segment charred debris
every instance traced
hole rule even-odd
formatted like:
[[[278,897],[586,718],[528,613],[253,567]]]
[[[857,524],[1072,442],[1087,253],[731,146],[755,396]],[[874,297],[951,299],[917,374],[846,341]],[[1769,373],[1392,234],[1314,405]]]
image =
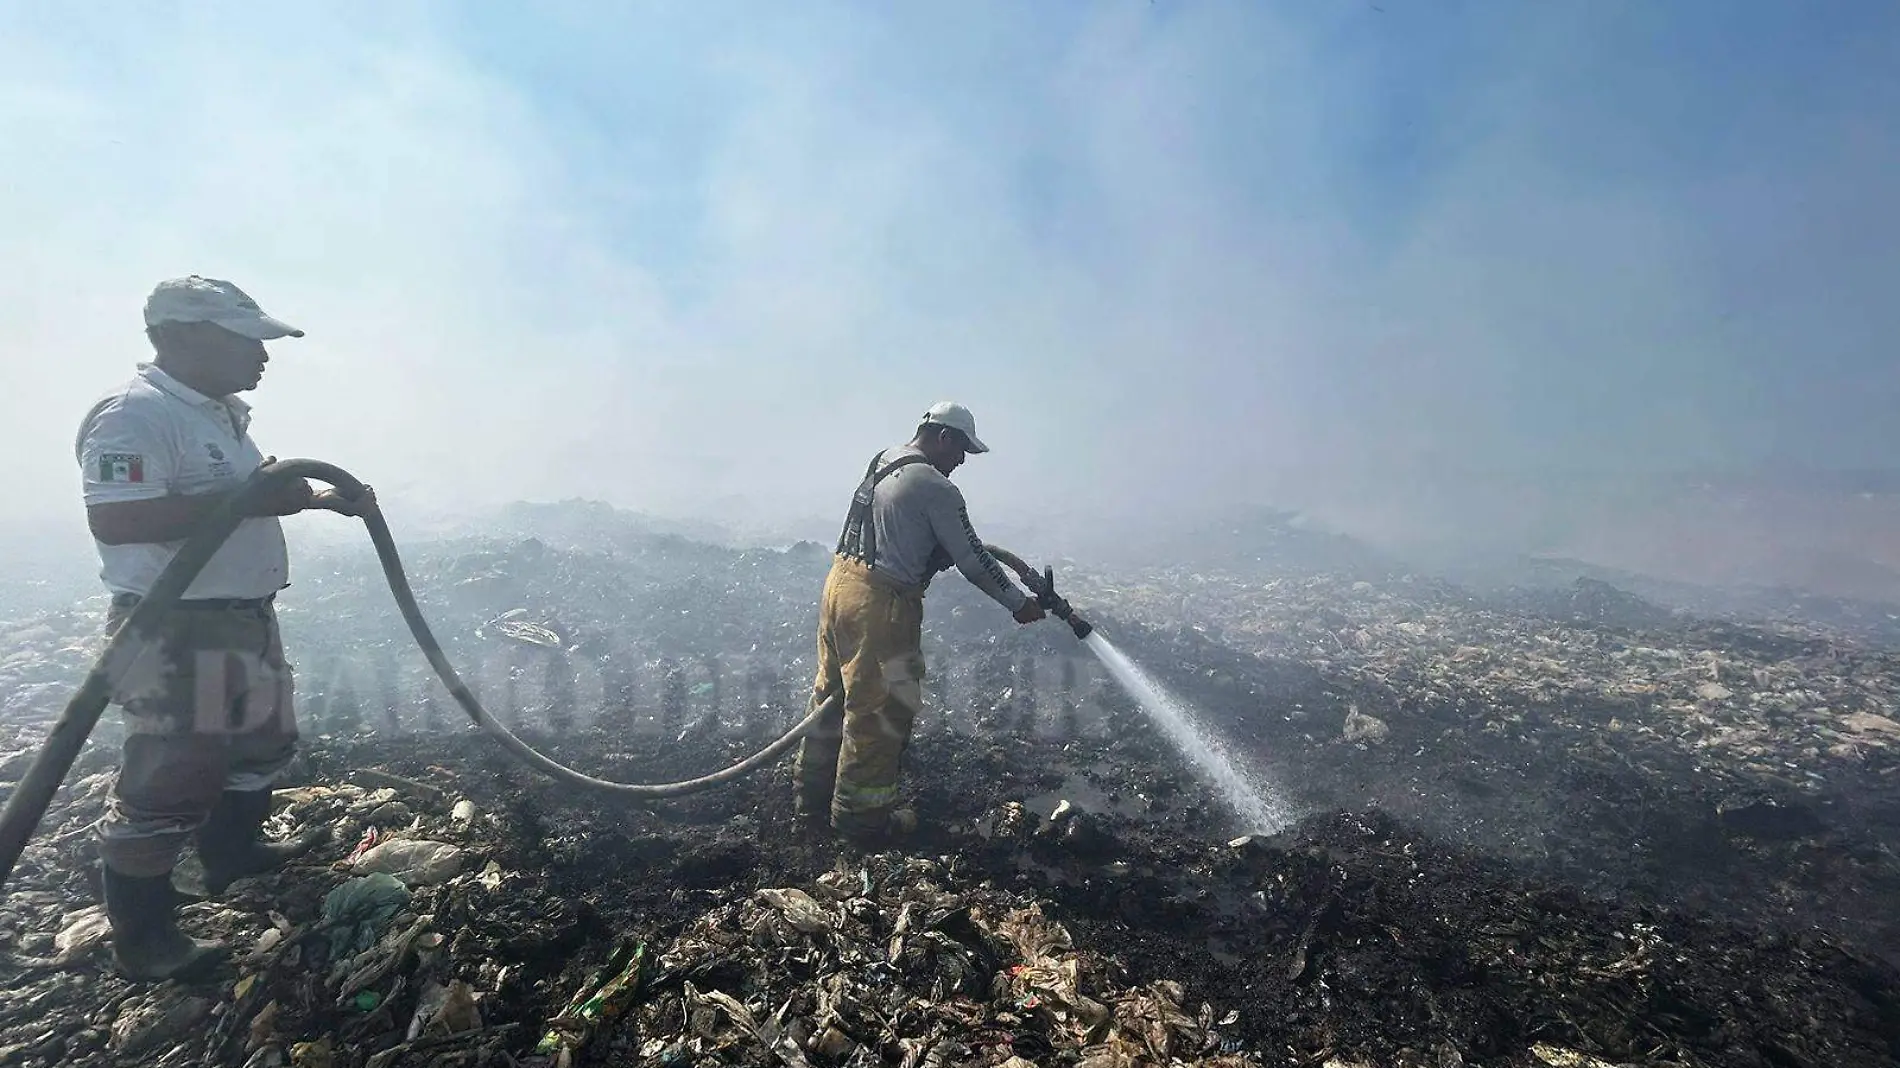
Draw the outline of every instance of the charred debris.
[[[108,789],[117,733],[102,723],[0,901],[0,1064],[297,1066],[784,1065],[1874,1065],[1900,1060],[1900,860],[1900,718],[1895,654],[1862,633],[1797,618],[1725,623],[1644,598],[1599,578],[1489,593],[1380,567],[1302,567],[1229,552],[1219,568],[1058,566],[1075,604],[1205,717],[1254,771],[1301,804],[1301,820],[1270,835],[1245,835],[1061,627],[1003,627],[990,604],[946,578],[928,613],[929,707],[908,761],[907,787],[924,823],[902,851],[860,855],[794,831],[783,765],[712,793],[644,806],[602,802],[539,778],[469,726],[412,653],[366,548],[300,557],[283,622],[298,676],[307,746],[279,796],[274,827],[329,826],[333,842],[305,864],[188,906],[186,925],[237,947],[227,969],[198,983],[134,986],[112,973],[87,836]],[[748,753],[802,714],[823,547],[735,548],[679,533],[533,512],[513,535],[405,545],[413,585],[452,658],[509,725],[566,763],[605,777],[651,781],[704,773]],[[92,599],[0,625],[0,791],[9,788],[96,651],[103,605]]]

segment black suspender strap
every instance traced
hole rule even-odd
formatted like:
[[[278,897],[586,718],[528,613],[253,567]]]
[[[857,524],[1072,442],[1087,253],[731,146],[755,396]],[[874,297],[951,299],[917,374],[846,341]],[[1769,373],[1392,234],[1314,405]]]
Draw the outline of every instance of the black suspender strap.
[[[836,553],[858,560],[868,566],[874,565],[876,560],[876,531],[871,509],[875,486],[899,468],[927,460],[923,455],[911,454],[899,457],[879,469],[876,462],[884,454],[880,452],[873,457],[859,486],[854,493]]]
[[[866,496],[865,487],[873,484],[880,453],[872,457],[858,489],[854,494],[837,546],[834,550],[836,554],[858,558],[858,536],[863,519],[862,510],[859,505],[859,499]]]

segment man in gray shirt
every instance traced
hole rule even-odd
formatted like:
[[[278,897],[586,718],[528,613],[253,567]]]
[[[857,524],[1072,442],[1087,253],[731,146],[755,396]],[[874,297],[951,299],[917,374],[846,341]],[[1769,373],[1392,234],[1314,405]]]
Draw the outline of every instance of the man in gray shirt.
[[[801,818],[864,844],[884,843],[901,822],[895,810],[900,763],[920,705],[925,665],[921,650],[922,599],[933,576],[954,566],[1023,625],[1045,617],[1041,605],[1013,583],[973,530],[962,493],[948,478],[969,454],[989,451],[976,435],[973,415],[961,405],[945,401],[927,410],[910,442],[874,456],[853,499],[821,603],[813,708],[842,689],[843,708],[818,722],[802,741],[795,772],[797,810]]]

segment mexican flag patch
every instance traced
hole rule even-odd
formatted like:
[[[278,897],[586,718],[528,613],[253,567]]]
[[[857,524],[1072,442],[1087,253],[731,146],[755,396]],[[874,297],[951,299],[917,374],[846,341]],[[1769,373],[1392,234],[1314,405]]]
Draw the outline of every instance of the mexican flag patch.
[[[108,453],[100,455],[97,476],[99,481],[110,483],[140,483],[144,482],[143,457],[137,454]]]

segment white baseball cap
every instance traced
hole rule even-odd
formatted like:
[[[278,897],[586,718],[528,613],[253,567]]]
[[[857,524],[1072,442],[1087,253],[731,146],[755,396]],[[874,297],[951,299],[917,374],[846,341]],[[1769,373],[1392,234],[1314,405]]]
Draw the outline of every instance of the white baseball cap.
[[[931,406],[921,419],[924,424],[935,424],[951,427],[961,432],[968,442],[968,453],[984,453],[990,450],[976,435],[974,416],[965,406],[954,402],[944,401]]]
[[[147,327],[166,322],[210,322],[248,338],[261,341],[286,337],[303,337],[305,332],[264,313],[255,301],[230,281],[193,276],[163,280],[152,291],[143,309]]]

